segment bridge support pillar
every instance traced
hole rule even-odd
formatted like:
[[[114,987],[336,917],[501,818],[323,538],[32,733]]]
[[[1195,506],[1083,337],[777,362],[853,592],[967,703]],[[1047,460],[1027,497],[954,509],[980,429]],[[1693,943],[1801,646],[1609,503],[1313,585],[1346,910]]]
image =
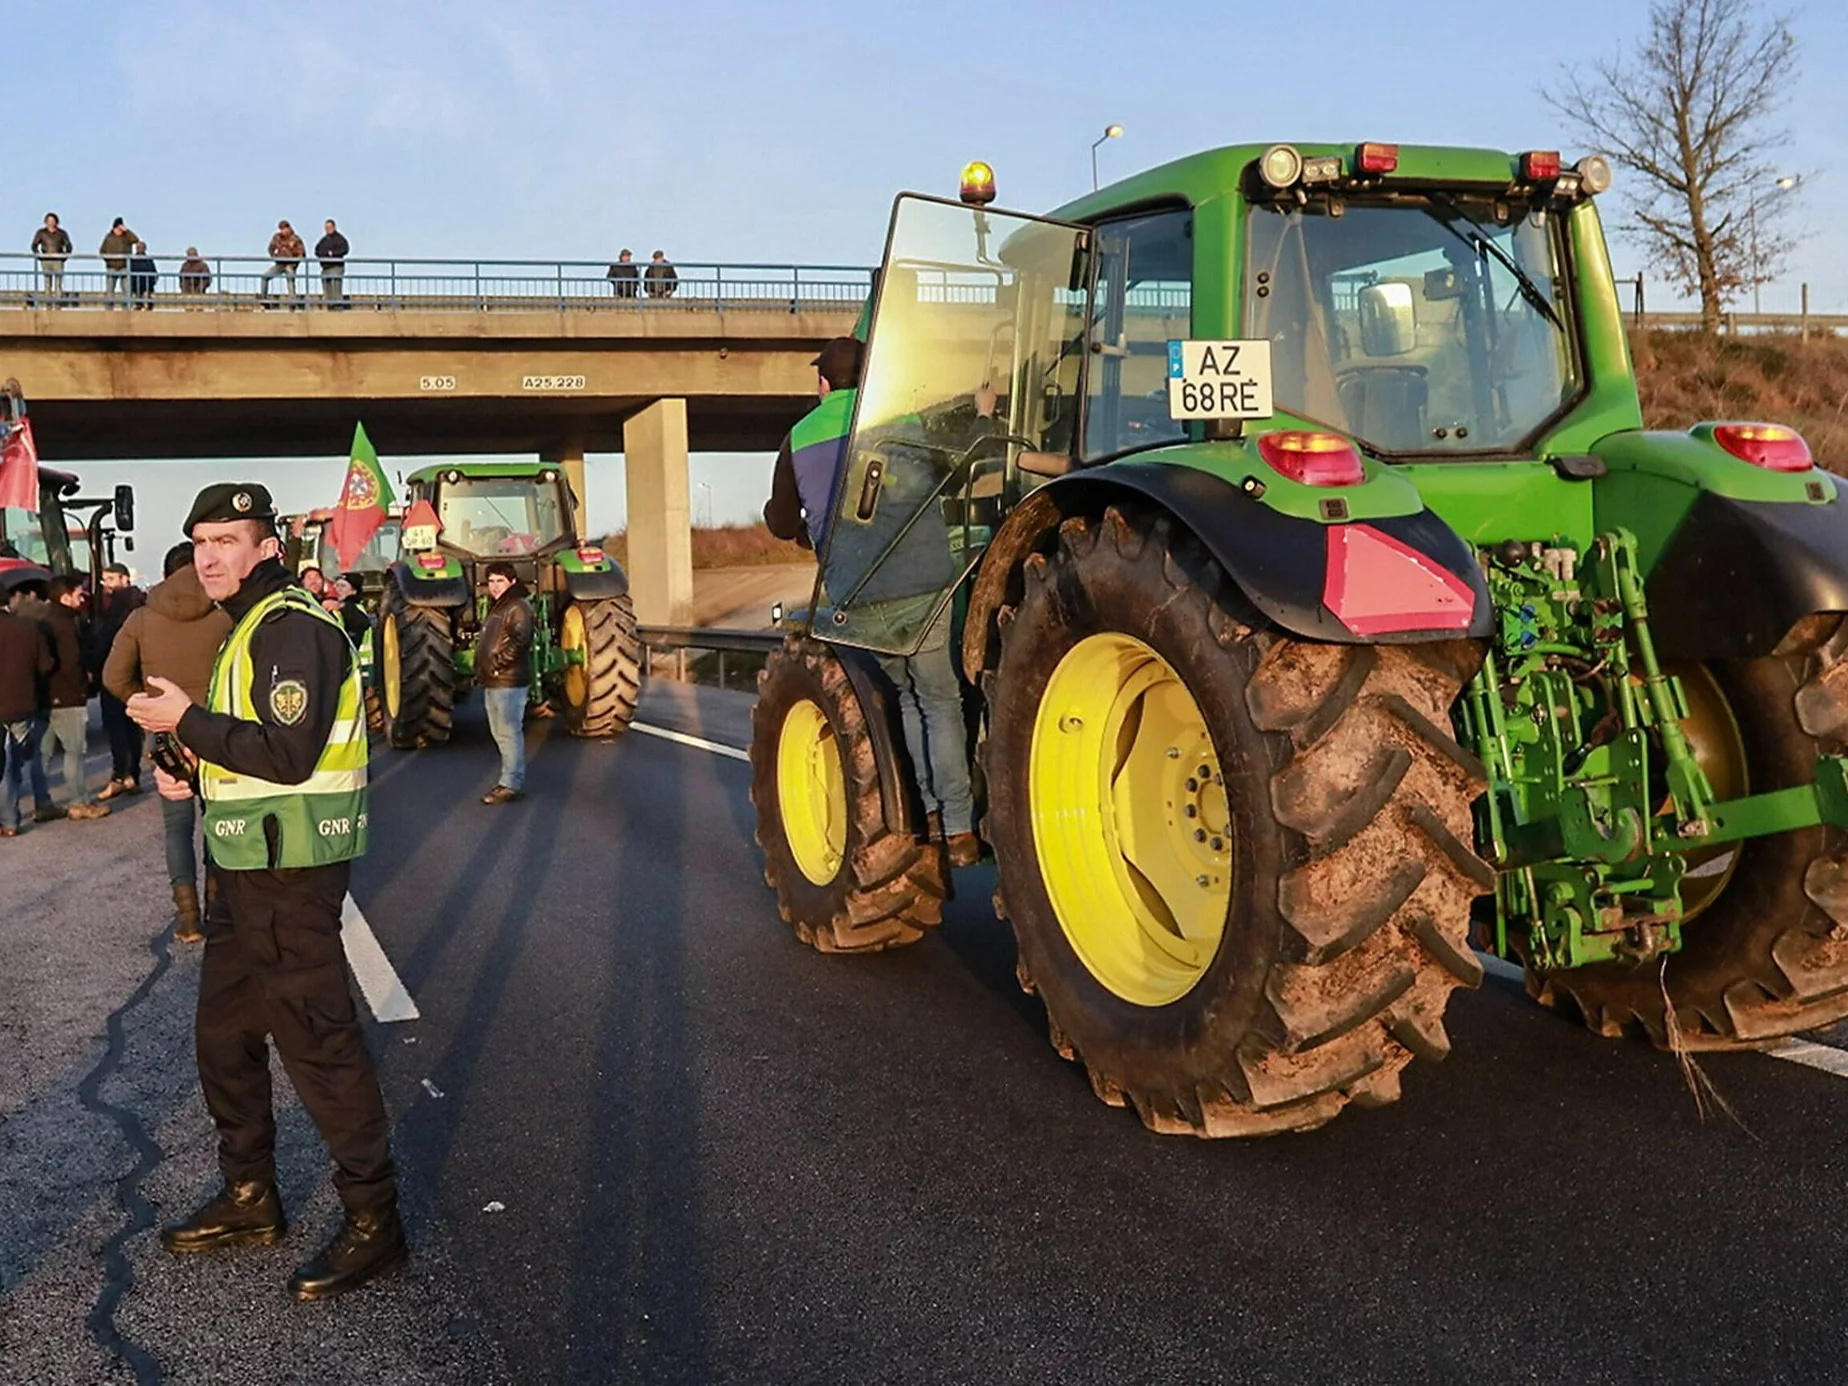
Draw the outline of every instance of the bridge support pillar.
[[[691,625],[693,617],[690,491],[686,400],[675,398],[658,400],[632,415],[623,425],[628,519],[628,577],[638,622],[653,625]]]
[[[587,538],[588,508],[588,496],[586,486],[584,448],[574,443],[543,455],[543,460],[563,471],[576,502],[574,513],[574,536],[581,542]]]

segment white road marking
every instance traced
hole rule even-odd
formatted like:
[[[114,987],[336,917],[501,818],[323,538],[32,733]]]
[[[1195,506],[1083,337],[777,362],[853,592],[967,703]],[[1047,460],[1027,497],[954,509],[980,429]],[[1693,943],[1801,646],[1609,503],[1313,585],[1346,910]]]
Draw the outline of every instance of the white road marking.
[[[1848,1051],[1797,1039],[1789,1039],[1764,1052],[1776,1058],[1796,1063],[1843,1078],[1848,1078]],[[654,725],[635,722],[630,725],[632,730],[746,762],[750,760],[749,752]],[[1478,952],[1477,956],[1487,974],[1505,980],[1524,984],[1524,970],[1520,965],[1492,954]],[[389,970],[381,949],[378,955],[380,962]],[[377,947],[368,930],[366,936],[373,947]],[[415,1017],[415,1008],[411,1007],[411,1016]],[[356,916],[358,911],[354,906],[351,911]]]
[[[632,730],[749,763],[750,755],[748,751],[714,742],[669,729],[639,722],[630,723]]]
[[[420,1013],[352,896],[348,893],[343,904],[342,921],[342,941],[350,967],[375,1018],[384,1023],[419,1019]]]

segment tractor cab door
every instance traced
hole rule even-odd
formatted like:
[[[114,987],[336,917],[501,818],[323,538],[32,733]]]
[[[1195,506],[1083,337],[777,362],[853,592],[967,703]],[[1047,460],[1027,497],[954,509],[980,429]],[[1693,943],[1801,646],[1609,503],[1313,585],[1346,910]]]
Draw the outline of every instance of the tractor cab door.
[[[1073,452],[1091,277],[1087,228],[904,194],[896,203],[874,305],[865,363],[822,554],[815,630],[828,640],[887,653],[912,654],[930,636],[1023,484],[1019,454]]]

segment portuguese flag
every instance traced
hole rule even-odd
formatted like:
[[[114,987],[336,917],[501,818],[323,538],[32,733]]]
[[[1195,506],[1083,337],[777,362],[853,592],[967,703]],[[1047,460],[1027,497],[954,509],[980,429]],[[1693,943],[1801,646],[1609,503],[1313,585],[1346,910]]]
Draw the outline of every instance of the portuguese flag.
[[[349,569],[387,516],[387,508],[394,499],[393,492],[362,424],[356,423],[349,464],[338,505],[328,528],[342,569]]]

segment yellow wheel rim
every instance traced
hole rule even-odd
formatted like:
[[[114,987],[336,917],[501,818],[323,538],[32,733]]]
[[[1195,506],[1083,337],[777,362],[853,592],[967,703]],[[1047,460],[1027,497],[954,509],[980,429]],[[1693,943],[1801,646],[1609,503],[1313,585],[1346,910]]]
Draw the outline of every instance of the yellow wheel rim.
[[[566,607],[562,619],[558,646],[565,657],[563,680],[563,688],[568,703],[574,707],[582,707],[588,702],[589,684],[588,672],[583,656],[588,647],[587,631],[581,608],[574,604]]]
[[[1710,671],[1704,665],[1676,663],[1664,669],[1679,678],[1691,715],[1681,724],[1695,758],[1720,802],[1750,794],[1746,755],[1738,724],[1729,704]],[[1743,844],[1735,842],[1685,853],[1686,871],[1680,883],[1684,922],[1693,919],[1716,901],[1731,881],[1739,863]]]
[[[387,615],[382,624],[381,650],[383,691],[386,710],[389,717],[395,719],[399,716],[402,700],[401,675],[401,655],[397,619],[394,615]]]
[[[1040,869],[1056,916],[1075,952],[1099,983],[1128,1002],[1153,1007],[1176,1001],[1196,985],[1217,953],[1225,928],[1232,887],[1233,841],[1224,779],[1204,718],[1183,682],[1154,650],[1129,635],[1107,633],[1087,637],[1066,654],[1054,670],[1036,716],[1029,769],[1031,819]]]
[[[799,869],[816,886],[834,881],[844,860],[847,832],[847,801],[840,748],[825,715],[815,702],[804,699],[789,710],[779,734],[776,766],[779,814],[785,836]]]

